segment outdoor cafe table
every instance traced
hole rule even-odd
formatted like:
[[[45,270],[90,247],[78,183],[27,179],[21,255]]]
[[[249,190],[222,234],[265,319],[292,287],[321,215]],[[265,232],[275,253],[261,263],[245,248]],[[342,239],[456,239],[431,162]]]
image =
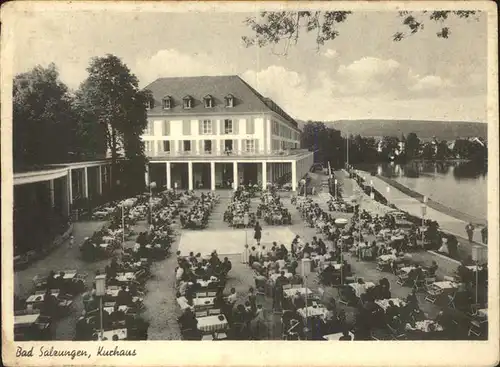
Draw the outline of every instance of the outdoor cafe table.
[[[37,321],[37,320],[40,315],[41,314],[36,313],[34,314],[16,315],[15,318],[14,323],[15,327],[23,327],[30,326]]]
[[[283,291],[285,297],[289,298],[298,293],[302,294],[300,295],[305,295],[307,290],[307,294],[312,294],[312,292],[310,289],[302,287],[303,288],[294,288],[286,289]]]
[[[213,332],[223,330],[228,326],[228,322],[224,315],[215,315],[200,317],[196,318],[198,322],[197,326],[200,331],[205,332]]]
[[[393,241],[400,241],[404,240],[404,236],[400,235],[395,235],[397,236],[392,236],[391,239]]]
[[[389,306],[389,301],[392,301],[396,307],[401,307],[406,305],[406,302],[399,298],[390,298],[392,299],[388,299],[376,300],[375,303],[376,304],[381,307],[385,312]]]
[[[201,308],[205,307],[210,308],[214,306],[215,297],[206,297],[194,298],[193,301],[193,305],[191,306],[188,303],[186,297],[182,296],[182,297],[177,298],[177,302],[182,310],[184,310],[191,307],[193,308]]]
[[[277,278],[282,274],[280,273],[274,273],[270,275],[269,278],[272,282],[275,282]],[[294,275],[291,273],[287,272],[283,275],[287,278],[289,279]]]
[[[397,258],[396,256],[391,254],[386,254],[388,255],[382,255],[378,257],[378,259],[384,262],[387,262],[397,260]]]
[[[325,318],[327,314],[328,310],[326,308],[317,306],[318,307],[310,306],[306,308],[302,308],[297,311],[300,316],[304,318],[309,317],[314,317],[319,316],[323,318]]]
[[[218,279],[213,277],[209,280],[196,279],[198,280],[195,282],[199,284],[201,288],[207,288],[210,283],[214,283],[218,282]]]
[[[115,237],[109,236],[103,236],[102,239],[105,243],[110,243],[114,241],[115,239]]]
[[[410,266],[408,267],[404,267],[400,268],[400,271],[405,272],[403,273],[409,274],[411,271],[412,270],[417,268],[414,266]]]
[[[375,287],[375,284],[372,282],[365,282],[364,284],[354,283],[350,283],[349,286],[354,289],[355,292],[357,297],[360,297],[360,295],[366,293],[367,289],[374,287]]]
[[[64,274],[63,279],[68,280],[74,279],[77,274],[77,271],[75,270],[63,270]],[[59,278],[60,276],[60,272],[57,272],[54,276],[54,278]]]
[[[450,281],[438,281],[440,282],[435,282],[431,285],[441,291],[449,291],[458,288],[458,284]]]
[[[42,294],[36,294],[30,295],[26,301],[27,305],[28,304],[36,302],[43,302],[44,300],[45,293],[40,293]],[[52,292],[51,293],[52,295],[57,298],[59,295],[59,290]]]
[[[467,266],[467,269],[472,270],[470,271],[475,272],[479,270],[479,271],[483,269],[482,268],[481,266],[474,265],[470,265],[472,266]]]
[[[133,272],[128,272],[124,273],[117,273],[117,275],[115,279],[120,282],[126,282],[130,281],[135,280],[135,276]]]
[[[120,305],[118,308],[119,311],[123,311],[125,314],[129,309],[129,307],[125,305]],[[114,311],[114,307],[113,307],[107,306],[109,307],[105,307],[102,309],[110,314]]]
[[[480,309],[477,311],[479,316],[483,318],[488,318],[488,309]]]
[[[101,339],[101,334],[102,333],[98,332],[98,340],[105,340],[112,341],[114,335],[118,336],[118,340],[123,340],[127,338],[127,329],[125,328],[121,328],[123,329],[118,329],[106,331],[104,331]]]
[[[343,333],[334,333],[336,334],[331,334],[325,335],[324,334],[323,339],[330,341],[338,341],[341,339],[339,338],[343,336]],[[354,335],[350,332],[349,331],[349,336],[351,336],[351,341],[355,340],[354,339]]]
[[[409,324],[406,324],[406,330],[411,331],[418,331],[427,333],[432,332],[440,332],[444,330],[442,326],[436,323],[432,320],[424,320],[422,321],[418,321],[415,323],[415,327],[413,327]],[[430,325],[434,325],[434,329],[431,329]]]

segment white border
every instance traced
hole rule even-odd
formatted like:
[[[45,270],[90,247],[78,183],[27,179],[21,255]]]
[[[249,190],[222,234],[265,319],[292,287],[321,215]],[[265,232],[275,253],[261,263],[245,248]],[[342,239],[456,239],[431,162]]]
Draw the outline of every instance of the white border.
[[[464,365],[470,366],[493,365],[498,362],[498,260],[498,225],[498,148],[498,126],[497,11],[494,2],[422,1],[418,2],[267,2],[263,3],[253,2],[189,2],[155,3],[123,2],[119,3],[101,2],[88,3],[20,2],[7,3],[2,9],[1,77],[2,85],[1,113],[2,119],[2,256],[5,260],[2,265],[2,354],[3,362],[8,365],[153,365],[171,366],[184,365],[287,366],[312,365],[316,366],[351,365],[453,366]],[[268,10],[289,10],[309,8],[319,10],[325,10],[333,6],[345,10],[384,11],[437,9],[450,10],[480,10],[488,12],[488,138],[489,146],[488,197],[489,240],[490,312],[490,337],[488,342],[361,342],[346,343],[286,342],[235,342],[203,343],[178,341],[172,342],[124,342],[117,345],[124,349],[136,349],[138,356],[80,359],[59,358],[55,359],[39,358],[20,360],[15,358],[14,344],[6,340],[12,340],[12,319],[13,270],[11,236],[12,230],[12,143],[10,138],[11,128],[12,55],[15,45],[11,25],[15,21],[16,13],[26,10],[35,11],[100,11],[104,9],[110,12],[186,12],[190,11],[209,12],[257,12],[264,7]],[[81,349],[89,350],[94,357],[99,344],[95,342],[39,342],[26,345],[49,347]],[[111,343],[102,345],[115,346]]]

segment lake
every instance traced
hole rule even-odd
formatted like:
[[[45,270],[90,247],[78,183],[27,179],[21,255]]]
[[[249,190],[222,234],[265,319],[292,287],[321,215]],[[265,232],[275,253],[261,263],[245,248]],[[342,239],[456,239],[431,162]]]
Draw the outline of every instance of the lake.
[[[487,167],[473,163],[441,162],[412,162],[404,164],[388,163],[367,166],[362,164],[358,168],[371,172],[376,172],[380,175],[393,179],[401,184],[446,206],[481,219],[487,219]]]

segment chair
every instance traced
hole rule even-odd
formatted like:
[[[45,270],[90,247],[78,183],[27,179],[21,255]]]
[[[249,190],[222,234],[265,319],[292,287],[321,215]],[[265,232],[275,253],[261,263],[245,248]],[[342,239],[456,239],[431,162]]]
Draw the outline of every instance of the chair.
[[[408,282],[409,278],[408,274],[404,273],[400,273],[402,274],[398,275],[398,278],[396,282],[398,285],[403,286]]]
[[[470,306],[470,310],[466,313],[468,317],[474,318],[478,316],[478,311],[480,307],[480,304],[471,304]]]
[[[207,292],[196,292],[196,298],[208,297],[207,296]]]
[[[416,289],[414,290],[419,291],[426,290],[426,286],[425,279],[415,279],[413,285],[413,289]]]
[[[195,317],[197,318],[201,317],[205,317],[208,316],[208,311],[206,310],[202,311],[196,311],[195,313]]]
[[[426,294],[425,300],[429,302],[434,304],[442,293],[442,291],[434,288],[429,288],[427,291],[427,296]]]
[[[218,292],[212,291],[208,291],[207,294],[208,297],[216,297],[217,293]]]
[[[218,332],[214,333],[215,338],[213,339],[214,341],[221,340],[226,340],[227,338],[227,334],[223,332]]]
[[[208,312],[209,317],[211,315],[217,315],[221,314],[221,309],[209,309]]]
[[[448,307],[451,308],[456,309],[455,301],[457,294],[457,293],[455,290],[452,294],[448,295]]]
[[[471,336],[471,334],[477,337],[481,337],[486,331],[487,322],[482,322],[478,320],[471,320],[468,332],[468,336]]]

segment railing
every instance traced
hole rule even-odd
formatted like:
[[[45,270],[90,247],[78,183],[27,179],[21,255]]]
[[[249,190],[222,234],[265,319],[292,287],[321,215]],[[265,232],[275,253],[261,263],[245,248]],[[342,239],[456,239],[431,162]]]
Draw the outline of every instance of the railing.
[[[307,150],[295,149],[297,150],[279,150],[259,151],[255,152],[241,151],[228,151],[224,152],[216,151],[194,152],[190,151],[176,152],[155,152],[147,151],[145,152],[148,157],[246,157],[269,156],[288,156],[295,155],[300,153],[307,152]]]

